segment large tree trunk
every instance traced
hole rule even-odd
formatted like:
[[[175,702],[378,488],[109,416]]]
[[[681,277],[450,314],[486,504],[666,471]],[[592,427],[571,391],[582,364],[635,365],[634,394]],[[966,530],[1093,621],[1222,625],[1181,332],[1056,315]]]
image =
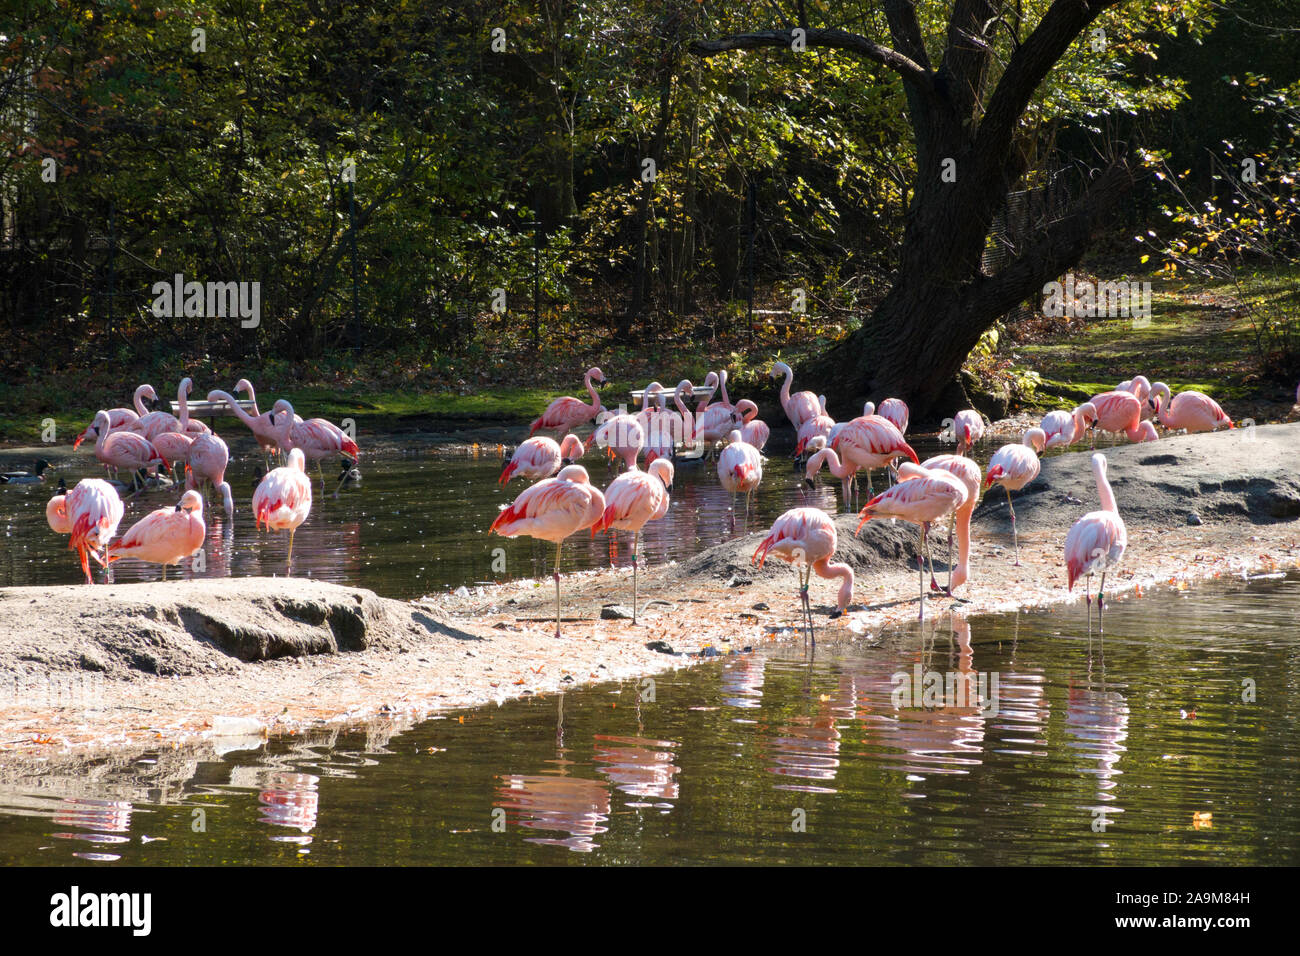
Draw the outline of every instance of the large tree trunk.
[[[885,0],[885,11],[894,48],[843,30],[802,27],[806,45],[844,50],[888,68],[901,75],[916,147],[917,166],[895,283],[861,329],[804,369],[820,390],[841,409],[895,395],[911,404],[914,421],[958,409],[937,409],[938,397],[951,389],[963,362],[984,331],[999,318],[1078,261],[1119,196],[1131,185],[1131,174],[1122,158],[1106,170],[1055,220],[1040,225],[1005,266],[992,277],[981,270],[983,251],[995,216],[1026,171],[1028,159],[1017,138],[1021,118],[1035,90],[1068,48],[1104,8],[1123,0],[1054,0],[1030,35],[1017,45],[990,93],[989,68],[1004,3],[999,0],[954,0],[944,53],[938,67],[932,67],[911,0]],[[756,47],[790,48],[795,37],[792,30],[771,30],[694,43],[691,50],[700,57]]]

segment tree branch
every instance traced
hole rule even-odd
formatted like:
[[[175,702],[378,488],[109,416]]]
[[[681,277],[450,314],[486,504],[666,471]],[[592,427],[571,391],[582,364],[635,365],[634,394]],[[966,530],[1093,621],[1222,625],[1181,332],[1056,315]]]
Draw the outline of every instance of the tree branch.
[[[846,50],[886,66],[927,93],[934,90],[934,74],[909,57],[863,36],[836,29],[807,29],[805,40],[807,46]],[[766,47],[792,48],[794,41],[793,31],[762,31],[736,35],[716,40],[693,42],[688,50],[694,55],[707,58],[722,53]]]

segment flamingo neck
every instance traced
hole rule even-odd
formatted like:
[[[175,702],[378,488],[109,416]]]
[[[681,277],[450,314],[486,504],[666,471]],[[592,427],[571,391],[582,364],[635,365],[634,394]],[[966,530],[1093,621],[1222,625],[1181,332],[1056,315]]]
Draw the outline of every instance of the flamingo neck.
[[[145,384],[140,386],[135,390],[134,397],[134,405],[137,412],[140,417],[144,417],[147,413],[143,403],[143,396],[149,389],[149,385]]]
[[[728,374],[724,368],[719,373],[719,389],[721,396],[721,405],[729,407],[731,404],[727,392],[726,386]]]
[[[793,380],[793,370],[787,365],[783,384],[780,391],[780,398],[783,408],[788,407],[791,399],[791,391]]]
[[[584,376],[584,382],[592,400],[591,408],[598,411],[601,407],[598,393],[592,383],[590,374],[589,373]]]
[[[840,578],[841,582],[838,593],[837,604],[837,609],[842,612],[846,609],[851,600],[854,581],[854,572],[848,564],[831,562],[828,556],[813,563],[812,568],[821,577],[827,579]]]
[[[252,417],[256,417],[260,414],[258,410],[256,398],[252,383],[245,381],[245,391],[248,395],[248,399],[253,407]],[[232,407],[237,407],[232,403]]]
[[[187,395],[183,382],[178,388],[179,421],[183,432],[188,430],[189,418],[187,403]]]
[[[1103,468],[1095,465],[1094,469],[1102,510],[1118,513],[1117,503],[1111,486]]]
[[[252,398],[250,392],[250,400],[254,401],[254,414],[250,415],[237,401],[233,396],[224,391],[218,390],[214,390],[212,394],[220,395],[236,416],[242,420],[244,424],[251,428],[256,426],[258,415],[255,402]]]

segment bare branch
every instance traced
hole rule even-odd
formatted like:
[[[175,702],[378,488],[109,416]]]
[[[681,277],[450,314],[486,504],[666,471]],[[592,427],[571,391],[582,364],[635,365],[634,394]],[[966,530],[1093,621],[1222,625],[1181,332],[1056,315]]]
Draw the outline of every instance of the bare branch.
[[[934,87],[934,74],[909,57],[860,35],[836,29],[807,29],[805,38],[806,46],[845,50],[881,64],[893,70],[925,92],[932,92]],[[717,40],[693,42],[689,49],[694,56],[707,57],[729,52],[767,47],[792,49],[795,39],[793,31],[762,31],[735,35]]]

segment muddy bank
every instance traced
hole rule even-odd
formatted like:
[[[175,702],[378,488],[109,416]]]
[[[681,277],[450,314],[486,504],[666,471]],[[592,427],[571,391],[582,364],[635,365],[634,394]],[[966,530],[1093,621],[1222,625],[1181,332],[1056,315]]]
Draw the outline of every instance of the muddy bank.
[[[215,579],[116,585],[0,589],[0,767],[19,774],[147,750],[198,745],[211,752],[268,734],[302,734],[378,722],[391,733],[434,712],[644,675],[790,639],[798,616],[793,569],[776,561],[755,569],[749,559],[766,528],[743,528],[734,538],[685,562],[653,566],[641,572],[642,620],[603,619],[631,601],[630,568],[571,574],[563,579],[564,637],[554,639],[552,580],[520,581],[410,602],[388,600],[368,591],[307,580],[274,578]],[[1130,534],[1125,566],[1107,580],[1113,600],[1135,599],[1150,588],[1183,587],[1214,577],[1300,566],[1300,424],[1181,438],[1108,449],[1110,475]],[[978,506],[973,531],[972,578],[958,596],[927,599],[928,616],[1028,608],[1082,615],[1080,590],[1067,593],[1061,551],[1070,523],[1098,505],[1086,451],[1048,457],[1039,479],[1016,497],[1022,564],[1012,565],[1005,497],[996,492]],[[829,621],[835,586],[814,578],[811,592],[820,641],[879,641],[882,630],[916,619],[915,527],[870,521],[855,538],[856,516],[839,515],[840,554],[857,572],[853,603],[845,618]],[[933,539],[940,579],[945,568],[941,534]]]

